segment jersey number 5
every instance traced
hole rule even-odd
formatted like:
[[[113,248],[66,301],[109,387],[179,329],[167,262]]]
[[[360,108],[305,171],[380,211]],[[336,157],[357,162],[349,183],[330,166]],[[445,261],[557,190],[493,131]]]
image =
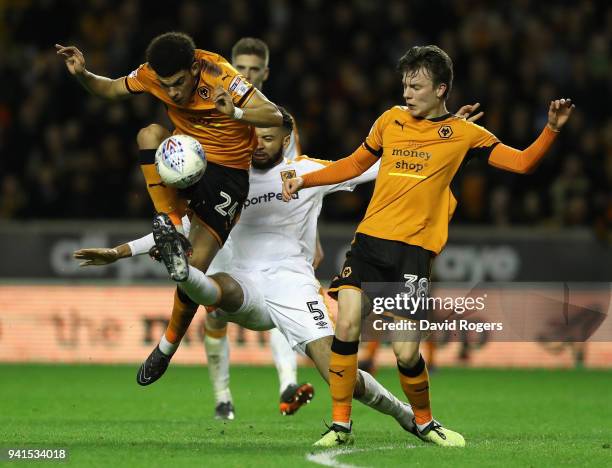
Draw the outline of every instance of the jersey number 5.
[[[320,309],[319,309],[314,306],[318,305],[318,301],[309,301],[308,303],[307,301],[307,306],[310,312],[310,313],[314,314],[312,318],[316,321],[314,322],[319,321],[323,319],[324,317],[324,312]]]

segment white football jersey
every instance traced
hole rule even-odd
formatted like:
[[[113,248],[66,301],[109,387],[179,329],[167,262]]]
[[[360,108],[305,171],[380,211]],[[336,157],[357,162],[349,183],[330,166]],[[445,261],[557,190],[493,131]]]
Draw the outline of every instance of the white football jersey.
[[[341,190],[351,190],[358,184],[367,182],[375,179],[378,171],[378,163],[357,178],[335,185],[315,187],[300,190],[289,203],[282,201],[282,182],[285,178],[299,176],[325,167],[330,162],[317,160],[302,156],[292,161],[285,159],[275,167],[266,170],[250,169],[250,187],[248,197],[244,204],[240,219],[232,231],[228,242],[223,250],[231,250],[231,264],[233,268],[262,270],[277,267],[279,263],[289,266],[301,267],[305,264],[312,265],[316,244],[317,220],[321,210],[323,198],[327,194]],[[225,259],[223,264],[230,260],[225,252],[220,257]],[[218,272],[221,265],[213,265]]]
[[[298,158],[301,154],[301,153],[297,128],[295,126],[290,135],[289,144],[284,148],[283,153],[284,158],[292,161]]]
[[[231,233],[223,247],[217,254],[213,260],[207,271],[208,274],[212,274],[220,272],[228,272],[232,264],[232,240]],[[291,131],[289,144],[283,149],[283,156],[286,160],[293,161],[297,159],[300,155],[301,150],[300,149],[297,127],[295,125],[295,118],[294,121],[294,129]],[[182,222],[184,233],[187,237],[189,236],[190,226],[190,221],[188,217],[184,215]],[[252,182],[253,178],[252,173],[250,175],[250,181]],[[150,242],[153,242],[151,233],[151,236]],[[133,247],[131,252],[134,252]],[[148,252],[148,246],[146,252]]]

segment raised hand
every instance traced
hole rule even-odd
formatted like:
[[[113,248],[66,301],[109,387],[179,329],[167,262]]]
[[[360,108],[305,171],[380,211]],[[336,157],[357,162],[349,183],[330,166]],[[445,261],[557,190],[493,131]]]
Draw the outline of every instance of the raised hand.
[[[92,266],[107,265],[113,263],[121,258],[120,254],[116,248],[91,248],[87,249],[82,249],[75,251],[73,255],[75,259],[84,260],[80,264],[81,267]]]
[[[283,182],[283,186],[282,193],[283,199],[286,203],[292,199],[292,195],[298,191],[302,188],[304,182],[302,177],[286,179]]]
[[[548,113],[548,126],[554,131],[559,132],[568,120],[575,106],[570,99],[560,99],[551,101]]]
[[[57,54],[63,56],[68,70],[73,75],[82,74],[85,70],[85,61],[84,56],[81,51],[77,48],[73,46],[63,46],[59,44],[55,44],[55,48],[57,49]]]
[[[469,116],[474,112],[480,107],[480,103],[476,103],[471,105],[465,105],[460,108],[455,115],[458,117],[463,118],[470,122],[474,122],[481,118],[485,114],[482,111],[474,115]]]

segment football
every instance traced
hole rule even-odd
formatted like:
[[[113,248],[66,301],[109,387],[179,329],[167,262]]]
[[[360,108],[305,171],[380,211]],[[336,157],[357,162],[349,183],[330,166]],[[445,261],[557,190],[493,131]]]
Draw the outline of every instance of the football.
[[[173,135],[162,142],[156,151],[155,162],[157,170],[162,180],[166,185],[178,188],[185,188],[191,186],[200,180],[206,169],[207,163],[204,149],[200,143],[195,139],[186,135]]]

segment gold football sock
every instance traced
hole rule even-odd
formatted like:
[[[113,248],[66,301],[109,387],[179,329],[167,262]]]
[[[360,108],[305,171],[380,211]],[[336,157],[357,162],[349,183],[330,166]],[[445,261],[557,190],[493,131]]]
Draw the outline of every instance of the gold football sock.
[[[405,368],[398,364],[399,375],[402,388],[412,407],[415,417],[416,423],[422,425],[432,421],[432,415],[430,403],[429,382],[428,370],[421,355],[419,360],[415,366],[411,368]]]
[[[332,344],[329,371],[330,390],[332,399],[332,421],[337,423],[350,424],[350,420],[353,394],[357,378],[357,356],[359,341],[345,342],[334,337]]]
[[[166,339],[171,343],[177,344],[182,339],[188,328],[197,310],[198,305],[193,302],[182,292],[181,292],[178,287],[175,293],[173,309],[171,319],[165,333]]]

